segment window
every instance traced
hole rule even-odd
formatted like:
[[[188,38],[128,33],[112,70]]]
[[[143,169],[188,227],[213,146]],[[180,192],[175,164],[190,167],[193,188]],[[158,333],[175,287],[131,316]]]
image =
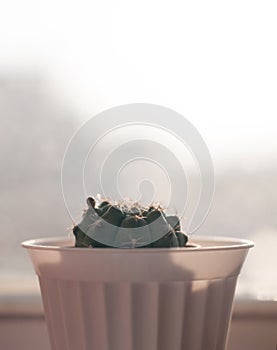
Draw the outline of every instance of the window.
[[[169,6],[165,4],[140,2],[132,7],[128,1],[88,3],[83,8],[77,2],[43,3],[30,0],[31,12],[19,1],[15,1],[18,10],[14,11],[14,2],[7,2],[0,14],[1,46],[0,83],[1,145],[1,172],[0,177],[1,199],[0,273],[2,281],[0,294],[37,292],[35,277],[25,251],[21,249],[20,242],[26,238],[67,234],[67,227],[71,225],[63,201],[60,184],[60,170],[63,153],[69,138],[78,126],[97,112],[115,105],[133,102],[150,102],[167,106],[181,113],[195,125],[206,141],[214,160],[216,183],[214,203],[208,219],[197,233],[245,237],[255,241],[256,247],[251,251],[240,280],[238,291],[241,296],[273,300],[277,298],[275,273],[277,265],[275,254],[277,231],[277,183],[276,98],[277,62],[276,38],[275,3],[269,2],[260,8],[260,3],[245,2],[220,4],[203,2],[200,7],[193,1]]]

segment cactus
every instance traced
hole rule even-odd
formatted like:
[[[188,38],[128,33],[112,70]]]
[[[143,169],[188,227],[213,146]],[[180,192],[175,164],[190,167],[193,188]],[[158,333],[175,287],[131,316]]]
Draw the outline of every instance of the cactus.
[[[180,221],[177,216],[166,216],[163,209],[159,206],[142,207],[137,203],[131,207],[126,204],[113,204],[106,200],[102,201],[98,206],[93,198],[89,197],[87,201],[88,208],[84,212],[82,220],[79,224],[73,227],[73,233],[75,237],[75,247],[82,247],[105,248],[109,247],[128,248],[159,248],[184,247],[188,241],[188,237],[185,233],[181,232]]]

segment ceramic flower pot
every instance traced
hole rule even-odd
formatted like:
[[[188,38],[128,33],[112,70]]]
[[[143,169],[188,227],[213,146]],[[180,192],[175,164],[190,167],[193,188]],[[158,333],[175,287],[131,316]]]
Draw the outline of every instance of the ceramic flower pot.
[[[47,324],[52,350],[207,350],[225,350],[237,278],[252,242],[236,238],[208,237],[195,237],[192,241],[202,247],[121,249],[115,248],[73,248],[74,242],[73,238],[51,238],[30,240],[23,242],[23,247],[27,248],[39,279]]]

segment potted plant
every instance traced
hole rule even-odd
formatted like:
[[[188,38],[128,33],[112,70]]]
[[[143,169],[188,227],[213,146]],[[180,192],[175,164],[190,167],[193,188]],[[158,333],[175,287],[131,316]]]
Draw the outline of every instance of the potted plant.
[[[137,204],[129,207],[126,203],[116,204],[105,201],[97,204],[93,198],[88,198],[88,207],[81,222],[73,228],[72,237],[36,239],[23,242],[23,247],[27,248],[39,279],[52,350],[185,350],[225,350],[237,278],[252,242],[236,238],[208,237],[194,237],[190,240],[186,234],[181,232],[178,216],[167,216],[162,208],[158,206],[143,207]]]

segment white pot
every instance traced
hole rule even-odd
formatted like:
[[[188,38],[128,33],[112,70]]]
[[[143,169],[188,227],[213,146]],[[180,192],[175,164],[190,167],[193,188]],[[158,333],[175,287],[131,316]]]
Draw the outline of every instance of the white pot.
[[[98,248],[72,248],[75,240],[68,238],[49,238],[26,241],[22,244],[28,250],[39,278],[48,329],[52,350],[221,350],[225,349],[237,277],[250,247],[254,244],[245,240],[233,238],[197,237],[192,241],[202,246],[195,248],[142,248],[138,249]]]

